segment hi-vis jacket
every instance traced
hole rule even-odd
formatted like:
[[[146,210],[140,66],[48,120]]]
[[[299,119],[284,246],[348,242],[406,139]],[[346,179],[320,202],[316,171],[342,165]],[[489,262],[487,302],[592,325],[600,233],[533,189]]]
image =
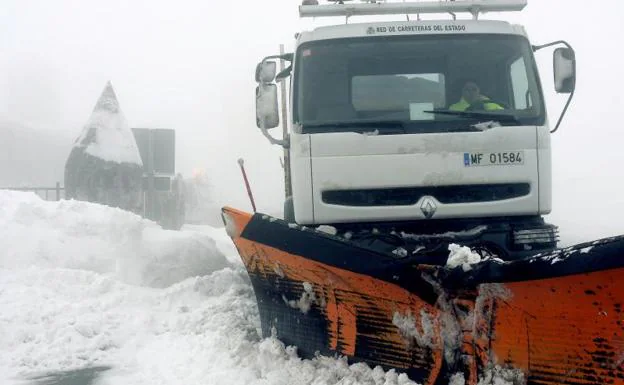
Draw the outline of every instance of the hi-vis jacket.
[[[450,106],[448,110],[459,111],[464,111],[470,107],[476,105],[483,104],[483,110],[489,111],[496,110],[503,110],[504,108],[498,104],[491,101],[488,97],[482,96],[480,100],[471,104],[462,97],[460,101]]]

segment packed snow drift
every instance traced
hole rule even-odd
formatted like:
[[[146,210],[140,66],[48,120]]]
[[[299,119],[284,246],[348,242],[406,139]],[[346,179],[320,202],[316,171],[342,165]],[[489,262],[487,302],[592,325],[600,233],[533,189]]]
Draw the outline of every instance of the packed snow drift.
[[[350,365],[341,357],[318,357],[312,360],[302,360],[297,355],[295,347],[287,347],[275,338],[259,339],[260,325],[255,297],[246,272],[224,230],[204,226],[188,227],[180,232],[162,230],[158,225],[131,213],[105,206],[76,201],[45,202],[34,194],[0,190],[0,341],[0,384],[41,384],[36,379],[59,378],[59,373],[86,368],[98,368],[97,385],[137,384],[412,384],[406,375],[361,364]]]

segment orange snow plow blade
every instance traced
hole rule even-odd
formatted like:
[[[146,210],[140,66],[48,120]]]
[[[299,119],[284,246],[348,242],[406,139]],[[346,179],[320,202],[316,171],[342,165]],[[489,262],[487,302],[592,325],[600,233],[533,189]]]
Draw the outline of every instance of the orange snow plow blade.
[[[275,333],[285,344],[296,346],[301,357],[313,357],[317,352],[324,355],[344,354],[353,362],[361,361],[406,372],[411,379],[423,384],[447,384],[452,376],[463,376],[466,384],[488,383],[534,384],[624,384],[624,280],[624,238],[610,238],[512,262],[503,262],[492,259],[473,265],[469,272],[423,262],[419,255],[400,256],[369,249],[344,238],[291,224],[262,214],[249,214],[229,208],[223,208],[224,221],[250,276],[258,302],[264,337]]]
[[[510,299],[492,302],[491,322],[487,329],[488,347],[480,352],[484,362],[491,361],[490,357],[497,357],[528,374],[534,383],[549,384],[599,384],[624,383],[624,314],[621,309],[624,298],[624,268],[539,280],[505,284]]]

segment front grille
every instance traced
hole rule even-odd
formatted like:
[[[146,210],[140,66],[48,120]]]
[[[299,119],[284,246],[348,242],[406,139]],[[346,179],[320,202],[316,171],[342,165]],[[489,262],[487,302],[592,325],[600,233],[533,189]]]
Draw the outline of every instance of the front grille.
[[[380,189],[336,190],[322,191],[322,202],[329,204],[348,206],[403,206],[414,205],[424,196],[431,196],[444,204],[487,202],[505,200],[525,196],[530,193],[530,185],[526,183],[512,183],[510,184],[489,184],[417,187]]]
[[[514,244],[519,245],[544,244],[556,244],[559,239],[558,227],[550,225],[552,226],[539,227],[539,228],[517,230],[513,231],[513,238]]]

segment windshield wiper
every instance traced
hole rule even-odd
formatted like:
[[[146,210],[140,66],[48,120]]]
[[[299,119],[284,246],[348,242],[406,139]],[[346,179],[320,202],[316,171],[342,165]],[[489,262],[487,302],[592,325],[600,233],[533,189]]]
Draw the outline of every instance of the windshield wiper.
[[[309,129],[313,129],[314,131],[331,132],[337,128],[341,131],[351,131],[361,133],[366,133],[377,130],[381,134],[385,134],[406,133],[405,122],[398,120],[388,120],[384,121],[374,120],[355,120],[353,121],[344,121],[317,123],[305,123],[301,124],[304,130]]]
[[[518,124],[521,124],[517,116],[510,114],[505,114],[490,112],[466,111],[440,110],[428,110],[422,112],[429,113],[447,115],[457,116],[475,119],[489,119],[496,120],[504,122],[510,122]]]

